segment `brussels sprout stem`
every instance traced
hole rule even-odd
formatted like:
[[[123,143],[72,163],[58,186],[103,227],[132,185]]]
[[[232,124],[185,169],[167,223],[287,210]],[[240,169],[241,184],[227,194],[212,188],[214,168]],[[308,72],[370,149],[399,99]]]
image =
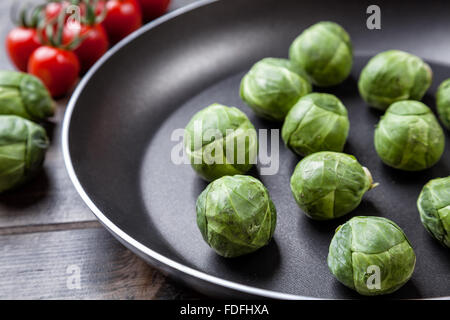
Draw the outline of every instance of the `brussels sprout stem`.
[[[380,183],[375,183],[373,182],[373,178],[371,173],[368,168],[364,167],[363,168],[363,169],[366,175],[369,179],[370,187],[369,185],[369,190],[370,190],[378,186],[379,184]]]

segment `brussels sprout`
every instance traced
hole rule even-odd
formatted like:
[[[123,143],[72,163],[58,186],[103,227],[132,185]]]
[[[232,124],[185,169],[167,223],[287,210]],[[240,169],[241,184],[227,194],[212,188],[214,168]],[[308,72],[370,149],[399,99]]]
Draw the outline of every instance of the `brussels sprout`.
[[[186,127],[184,143],[192,167],[201,177],[208,181],[211,181],[226,175],[242,174],[248,171],[256,161],[258,146],[257,136],[255,128],[245,114],[235,107],[228,107],[215,103],[195,114]]]
[[[421,221],[430,234],[440,242],[447,247],[450,248],[450,177],[440,178],[429,181],[424,187],[418,198],[417,205],[419,210]]]
[[[37,173],[42,166],[49,143],[45,130],[40,126],[32,122],[17,116],[12,116],[2,115],[0,118],[0,192],[2,192],[17,187],[31,178]]]
[[[330,94],[320,93],[312,93],[301,98],[288,114],[282,128],[282,138],[286,146],[298,154],[305,155],[320,151],[335,151],[342,152],[348,135],[349,127],[349,122],[346,108],[338,98]]]
[[[384,111],[393,103],[402,100],[420,100],[431,85],[432,77],[432,71],[428,64],[418,57],[403,51],[395,50],[390,50],[378,54],[371,59],[362,71],[359,79],[358,86],[361,97],[371,106]]]
[[[364,194],[369,190],[378,185],[373,183],[372,177],[368,169],[360,165],[354,156],[335,152],[318,152],[306,157],[298,163],[290,180],[291,190],[296,201],[299,206],[305,213],[308,217],[318,220],[327,220],[340,217],[355,209],[360,203]]]
[[[266,245],[272,237],[276,226],[276,210],[267,190],[259,180],[249,176],[237,175],[222,177],[209,184],[205,190],[199,196],[196,206],[198,226],[205,241],[220,255],[226,257],[235,257],[250,253]]]
[[[440,119],[447,129],[450,129],[450,79],[447,79],[439,86],[436,97],[437,109]]]
[[[282,121],[288,112],[297,101],[301,97],[311,92],[312,89],[310,84],[302,74],[302,70],[286,59],[266,58],[255,64],[247,74],[242,78],[240,89],[240,97],[253,109],[256,114],[271,120]]]
[[[363,295],[371,296],[391,293],[397,290],[410,279],[414,270],[416,258],[412,247],[403,231],[393,222],[387,219],[379,217],[369,217],[359,216],[351,219],[344,224],[338,227],[330,245],[328,257],[328,265],[331,272],[341,283]]]
[[[353,61],[352,46],[350,38],[347,32],[340,26],[333,22],[320,22],[310,27],[295,39],[290,48],[289,55],[291,60],[302,68],[306,72],[313,84],[322,87],[337,85],[346,79],[351,71]]]
[[[54,112],[54,103],[48,91],[39,79],[31,75],[19,72],[9,71],[0,71],[0,114],[9,115],[16,115],[30,120],[39,121],[47,118],[53,116]]]
[[[376,128],[374,138],[375,147],[376,151],[383,162],[388,165],[395,168],[408,171],[417,171],[426,169],[438,162],[443,153],[445,143],[443,131],[431,110],[424,104],[418,101],[407,100],[394,103],[389,107]]]

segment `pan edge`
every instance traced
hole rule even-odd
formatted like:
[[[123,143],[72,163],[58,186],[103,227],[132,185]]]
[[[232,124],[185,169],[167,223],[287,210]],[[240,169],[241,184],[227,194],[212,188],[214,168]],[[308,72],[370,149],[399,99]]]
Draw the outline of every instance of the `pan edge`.
[[[280,292],[257,288],[219,278],[189,267],[168,258],[137,241],[122,230],[110,220],[103,213],[90,198],[79,181],[72,162],[69,145],[69,133],[72,115],[78,98],[89,81],[99,68],[111,57],[118,51],[138,37],[159,25],[167,21],[190,11],[218,2],[220,0],[201,0],[173,11],[151,22],[123,39],[112,48],[100,59],[95,64],[80,81],[73,93],[68,103],[64,116],[62,126],[62,151],[65,167],[70,179],[76,190],[84,202],[101,223],[112,235],[129,249],[145,259],[148,263],[152,264],[146,258],[147,256],[170,268],[172,272],[177,271],[197,279],[204,281],[213,286],[218,286],[256,296],[279,299],[294,300],[322,300],[319,298],[289,294]]]

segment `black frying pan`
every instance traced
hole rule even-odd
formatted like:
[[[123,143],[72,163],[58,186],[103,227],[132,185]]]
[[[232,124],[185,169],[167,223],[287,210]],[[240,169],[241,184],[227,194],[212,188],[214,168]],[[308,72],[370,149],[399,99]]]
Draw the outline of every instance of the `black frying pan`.
[[[417,255],[417,265],[412,279],[390,298],[428,298],[450,296],[450,253],[428,235],[420,222],[415,202],[423,185],[431,178],[450,175],[450,154],[448,144],[442,160],[431,169],[416,173],[406,173],[384,166],[374,152],[373,130],[381,114],[367,107],[358,95],[356,85],[360,70],[370,56],[380,51],[394,48],[413,52],[429,61],[435,73],[434,84],[423,100],[434,109],[434,94],[440,81],[450,76],[450,1],[377,1],[382,13],[382,30],[368,30],[366,26],[366,8],[371,2],[358,0],[348,1],[322,0],[307,1],[243,0],[203,1],[170,14],[148,25],[116,46],[87,74],[71,99],[64,121],[63,138],[64,157],[71,178],[82,197],[100,220],[122,243],[148,261],[203,292],[223,296],[261,296],[283,298],[351,298],[359,296],[336,281],[327,269],[326,260],[329,243],[336,227],[354,215],[375,215],[390,218],[402,227],[410,239]],[[321,20],[332,20],[344,26],[352,36],[355,52],[355,63],[351,77],[343,85],[327,90],[342,99],[349,111],[351,130],[345,152],[353,154],[370,169],[381,186],[367,193],[362,203],[352,214],[337,221],[321,223],[308,219],[295,204],[289,188],[289,178],[299,158],[281,146],[280,169],[277,175],[260,177],[258,168],[249,172],[267,185],[278,211],[278,222],[274,240],[266,247],[253,254],[235,259],[225,259],[217,256],[203,241],[195,223],[195,200],[207,184],[196,176],[189,165],[174,165],[169,155],[176,142],[170,140],[174,129],[183,128],[194,113],[213,102],[236,106],[247,113],[257,128],[279,128],[279,125],[257,118],[238,97],[239,80],[255,61],[267,56],[286,57],[290,43],[306,27]]]

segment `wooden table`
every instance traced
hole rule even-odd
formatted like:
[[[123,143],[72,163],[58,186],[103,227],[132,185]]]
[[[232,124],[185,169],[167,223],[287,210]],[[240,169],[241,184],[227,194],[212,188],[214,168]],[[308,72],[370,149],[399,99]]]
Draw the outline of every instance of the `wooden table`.
[[[47,127],[52,144],[48,152],[44,167],[40,175],[30,183],[16,191],[0,195],[0,299],[196,299],[202,296],[173,282],[160,272],[151,267],[120,244],[103,228],[80,198],[68,177],[63,162],[61,148],[61,124],[68,98],[58,102],[58,111]],[[3,46],[7,33],[12,27],[9,17],[10,7],[15,0],[0,0],[0,69],[13,69],[6,54]],[[193,2],[193,0],[172,0],[171,10]]]

